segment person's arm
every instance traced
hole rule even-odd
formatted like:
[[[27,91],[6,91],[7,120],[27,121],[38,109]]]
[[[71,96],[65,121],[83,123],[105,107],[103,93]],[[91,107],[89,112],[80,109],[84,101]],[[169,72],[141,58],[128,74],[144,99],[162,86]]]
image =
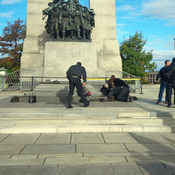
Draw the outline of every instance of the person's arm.
[[[164,77],[165,72],[165,68],[161,68],[161,69],[158,74],[156,80],[161,79]]]
[[[70,78],[71,66],[66,73],[68,80]]]
[[[87,80],[86,79],[87,77],[85,68],[83,66],[82,72],[83,76],[83,80],[84,82],[82,83],[86,83]]]
[[[157,82],[160,77],[160,70],[158,74],[157,75],[156,80]]]

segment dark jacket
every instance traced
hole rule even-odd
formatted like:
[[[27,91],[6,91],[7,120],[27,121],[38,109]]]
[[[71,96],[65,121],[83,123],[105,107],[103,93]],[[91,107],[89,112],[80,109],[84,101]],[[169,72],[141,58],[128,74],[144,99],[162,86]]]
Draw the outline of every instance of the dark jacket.
[[[170,84],[174,86],[175,86],[175,70],[174,70],[171,75],[170,81],[167,83]],[[175,62],[172,62],[170,66],[166,67],[165,72],[167,72],[172,71],[175,66]]]
[[[87,79],[86,72],[86,71],[84,67],[79,65],[74,65],[70,67],[66,73],[67,74],[67,78],[69,79],[71,75],[77,76],[81,78],[82,75],[83,77],[84,82],[86,82],[86,77]]]
[[[116,78],[114,82],[114,84],[116,87],[121,86],[127,86],[128,88],[128,85],[122,80],[118,78]]]
[[[165,82],[164,76],[165,76],[166,67],[162,67],[159,72],[156,79],[157,81],[160,77],[161,81],[160,79],[161,83],[163,83]]]

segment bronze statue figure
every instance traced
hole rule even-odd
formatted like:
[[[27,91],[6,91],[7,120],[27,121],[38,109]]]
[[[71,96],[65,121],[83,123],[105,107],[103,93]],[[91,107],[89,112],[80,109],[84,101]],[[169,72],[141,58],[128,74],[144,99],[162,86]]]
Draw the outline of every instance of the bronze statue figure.
[[[79,0],[67,0],[69,1],[61,0],[54,0],[48,4],[49,7],[42,11],[43,15],[43,21],[48,16],[47,20],[46,25],[45,27],[48,33],[51,34],[51,39],[64,40],[91,40],[91,36],[92,30],[95,26],[95,13],[93,9],[89,9],[85,6],[83,7],[79,2]]]

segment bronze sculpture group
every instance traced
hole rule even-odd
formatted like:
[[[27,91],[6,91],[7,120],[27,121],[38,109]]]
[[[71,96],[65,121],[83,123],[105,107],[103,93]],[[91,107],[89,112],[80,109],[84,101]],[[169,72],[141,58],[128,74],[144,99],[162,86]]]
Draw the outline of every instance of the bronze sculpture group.
[[[47,31],[51,36],[52,39],[63,40],[69,39],[74,40],[78,39],[87,40],[91,40],[91,35],[93,27],[95,27],[95,21],[94,16],[95,18],[95,13],[93,9],[89,9],[85,6],[80,5],[78,0],[66,0],[68,1],[62,0],[54,0],[48,4],[48,8],[42,11],[43,15],[43,21],[47,15],[48,17],[45,27]]]

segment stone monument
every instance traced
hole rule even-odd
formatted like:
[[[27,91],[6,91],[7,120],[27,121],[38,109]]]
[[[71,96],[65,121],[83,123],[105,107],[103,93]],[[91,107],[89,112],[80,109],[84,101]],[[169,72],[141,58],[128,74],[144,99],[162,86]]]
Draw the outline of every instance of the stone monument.
[[[118,43],[116,39],[116,23],[115,4],[115,0],[95,0],[90,0],[90,8],[88,11],[87,7],[83,7],[84,12],[95,14],[95,28],[93,30],[89,30],[89,26],[85,20],[86,27],[84,31],[79,24],[79,26],[74,26],[74,20],[80,20],[76,16],[78,12],[74,14],[73,18],[67,15],[67,18],[63,18],[67,14],[59,14],[64,7],[64,12],[67,11],[67,6],[58,5],[53,8],[54,15],[52,15],[53,19],[49,19],[50,16],[44,11],[51,7],[52,9],[52,5],[58,3],[70,3],[70,9],[74,8],[75,3],[82,8],[78,0],[70,0],[66,1],[62,0],[54,0],[50,2],[52,0],[28,0],[27,5],[27,33],[24,45],[23,54],[21,60],[21,76],[61,77],[65,77],[66,72],[69,67],[79,61],[86,67],[88,77],[105,77],[114,74],[117,76],[121,76],[122,67]],[[54,22],[54,16],[60,16],[60,20],[64,19],[62,23],[58,21]],[[52,25],[48,26],[48,19],[53,21]],[[62,26],[61,30],[57,30],[60,23]],[[66,32],[65,27],[69,28],[69,32]],[[66,24],[72,24],[72,28]],[[43,17],[46,20],[42,20],[42,15]],[[84,41],[79,40],[84,38]],[[91,27],[94,27],[92,24]]]

